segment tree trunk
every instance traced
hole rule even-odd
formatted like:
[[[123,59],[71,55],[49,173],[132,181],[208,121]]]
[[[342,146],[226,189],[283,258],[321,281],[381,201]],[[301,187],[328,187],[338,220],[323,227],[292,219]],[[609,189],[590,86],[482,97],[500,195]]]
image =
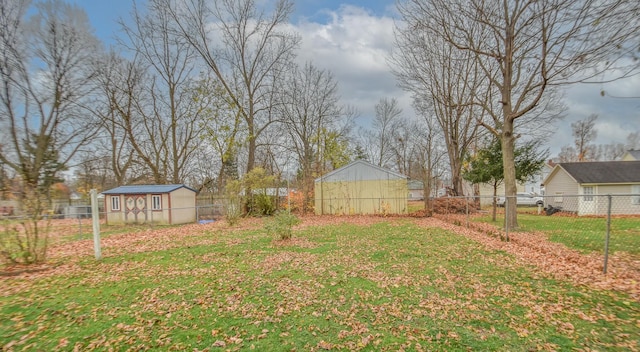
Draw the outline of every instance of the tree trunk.
[[[515,139],[513,135],[513,122],[508,119],[503,128],[503,132],[501,136],[502,151],[503,157],[504,178],[505,190],[505,229],[509,230],[518,229],[516,201],[515,196],[517,192],[515,162]]]

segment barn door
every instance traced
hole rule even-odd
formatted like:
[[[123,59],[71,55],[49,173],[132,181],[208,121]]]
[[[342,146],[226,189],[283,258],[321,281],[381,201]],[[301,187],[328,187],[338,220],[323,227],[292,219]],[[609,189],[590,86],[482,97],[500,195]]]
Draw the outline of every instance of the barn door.
[[[126,203],[125,216],[125,222],[147,222],[146,199],[146,195],[130,195],[126,197],[125,205]]]

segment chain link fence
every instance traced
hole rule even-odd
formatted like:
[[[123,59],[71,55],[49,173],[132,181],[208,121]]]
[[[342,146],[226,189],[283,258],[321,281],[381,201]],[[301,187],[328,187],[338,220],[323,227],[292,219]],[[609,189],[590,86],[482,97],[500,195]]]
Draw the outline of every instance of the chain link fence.
[[[584,255],[596,255],[601,257],[602,268],[605,273],[612,260],[620,260],[633,265],[640,272],[640,195],[575,195],[557,194],[549,196],[541,196],[521,195],[517,197],[457,197],[441,198],[436,201],[442,204],[434,209],[436,214],[443,214],[442,218],[468,228],[478,229],[490,235],[499,236],[505,240],[516,238],[522,233],[539,235],[538,240],[561,244]],[[505,208],[515,203],[517,208],[517,224],[508,224],[509,218],[505,216]]]
[[[542,241],[561,244],[584,255],[596,255],[601,257],[605,273],[612,260],[623,260],[634,264],[640,272],[640,195],[555,195],[540,197],[522,196],[516,197],[444,197],[429,200],[431,210],[425,211],[425,201],[410,201],[391,212],[388,204],[400,203],[401,199],[330,199],[331,204],[349,204],[348,208],[335,209],[329,215],[360,215],[362,209],[374,209],[372,215],[387,215],[436,216],[460,226],[478,229],[490,236],[499,236],[505,240],[517,238],[522,233],[535,234]],[[105,212],[102,207],[99,211],[101,229],[104,234],[141,230],[160,225],[175,224],[169,219],[183,218],[185,223],[220,221],[224,219],[229,201],[223,198],[198,199],[195,207],[185,208],[167,208],[157,211],[145,210],[114,221],[113,214],[122,212]],[[89,204],[76,204],[56,213],[43,214],[37,222],[39,227],[48,233],[50,245],[81,239],[90,239],[92,235],[91,208]],[[21,224],[28,222],[33,226],[33,219],[23,215],[12,215],[0,213],[0,235],[7,237],[20,231]],[[515,201],[517,207],[517,224],[507,224],[504,209]],[[274,201],[275,210],[290,209],[291,204],[285,197]]]

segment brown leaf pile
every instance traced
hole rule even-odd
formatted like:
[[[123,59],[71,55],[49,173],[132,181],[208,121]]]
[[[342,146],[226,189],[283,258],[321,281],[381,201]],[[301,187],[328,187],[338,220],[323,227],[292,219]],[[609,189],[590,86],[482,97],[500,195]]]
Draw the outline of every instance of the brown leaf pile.
[[[471,228],[465,228],[466,220],[465,216],[448,215],[435,218],[426,218],[415,220],[421,226],[443,228],[462,235],[483,244],[488,248],[507,252],[515,256],[527,264],[531,264],[559,279],[568,280],[579,285],[585,285],[598,289],[605,289],[621,291],[629,294],[636,300],[640,300],[640,261],[627,255],[616,253],[609,257],[607,274],[603,274],[603,255],[593,254],[582,254],[561,244],[548,241],[544,234],[537,232],[513,232],[509,234],[509,241],[505,241],[498,236],[495,226],[484,223],[469,222]]]

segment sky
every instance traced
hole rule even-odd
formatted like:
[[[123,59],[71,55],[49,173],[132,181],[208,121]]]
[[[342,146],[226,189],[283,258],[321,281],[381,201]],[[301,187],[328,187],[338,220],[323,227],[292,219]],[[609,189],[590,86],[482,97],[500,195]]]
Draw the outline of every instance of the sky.
[[[398,87],[387,63],[387,58],[393,47],[393,29],[398,18],[395,8],[395,0],[296,0],[294,13],[290,20],[292,26],[303,37],[298,56],[300,64],[310,61],[315,65],[332,72],[339,85],[343,103],[356,107],[360,113],[357,123],[365,127],[372,120],[376,103],[383,98],[396,98],[402,107],[404,115],[411,118],[415,116],[409,94]],[[592,114],[598,114],[595,128],[597,132],[596,144],[625,143],[628,133],[640,131],[640,98],[631,99],[622,97],[640,97],[640,76],[608,84],[574,85],[565,91],[564,103],[568,107],[564,119],[556,122],[554,135],[546,142],[553,158],[562,146],[573,144],[570,123],[585,119]],[[122,18],[126,21],[133,0],[111,0],[107,1],[85,0],[73,1],[85,9],[98,37],[108,44],[113,43],[118,31],[117,19]],[[603,89],[608,93],[604,96],[600,96]]]

